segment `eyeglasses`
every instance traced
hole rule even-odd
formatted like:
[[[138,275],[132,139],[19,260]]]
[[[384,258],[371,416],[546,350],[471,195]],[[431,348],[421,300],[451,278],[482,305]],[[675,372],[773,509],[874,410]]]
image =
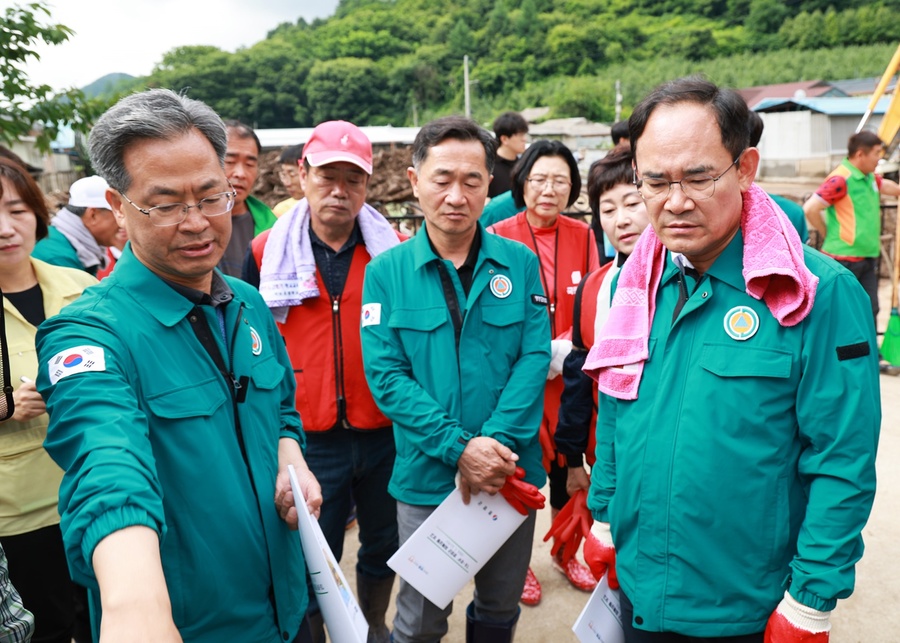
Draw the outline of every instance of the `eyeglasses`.
[[[120,192],[124,199],[137,210],[148,217],[152,225],[159,227],[173,226],[179,224],[185,220],[190,209],[196,207],[205,217],[209,218],[222,215],[232,210],[235,202],[236,192],[233,190],[214,194],[201,200],[197,204],[177,203],[171,203],[163,204],[146,209],[140,207],[133,202],[124,192]]]
[[[555,190],[564,190],[572,186],[571,181],[559,176],[552,177],[540,175],[526,178],[526,180],[534,190],[541,190],[545,189],[549,182]]]
[[[693,175],[677,181],[668,181],[656,178],[643,178],[638,176],[636,170],[633,170],[633,182],[644,201],[653,201],[664,200],[668,198],[674,185],[679,185],[685,197],[689,198],[694,201],[706,200],[714,196],[716,184],[727,172],[739,162],[742,155],[741,153],[722,173],[714,177],[706,175]]]

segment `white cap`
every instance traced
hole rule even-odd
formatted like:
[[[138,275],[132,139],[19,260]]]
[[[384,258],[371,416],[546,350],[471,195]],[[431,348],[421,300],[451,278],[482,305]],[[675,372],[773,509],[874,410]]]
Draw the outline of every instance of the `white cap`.
[[[91,176],[77,180],[70,186],[69,193],[70,194],[69,205],[77,207],[85,207],[111,209],[105,197],[108,186],[107,182],[100,176]]]

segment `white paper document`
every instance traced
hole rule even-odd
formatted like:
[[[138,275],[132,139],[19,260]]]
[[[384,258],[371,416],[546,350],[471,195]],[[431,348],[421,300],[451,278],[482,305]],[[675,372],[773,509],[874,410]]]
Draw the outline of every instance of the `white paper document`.
[[[608,585],[608,578],[605,574],[595,589],[585,607],[574,624],[572,629],[581,643],[624,643],[624,635],[621,618],[619,595],[618,590],[611,590]]]
[[[445,608],[522,523],[527,518],[511,507],[501,494],[490,495],[486,493],[473,494],[468,505],[463,504],[461,492],[456,488],[436,509],[391,558],[388,563],[400,576],[439,608]]]
[[[299,518],[299,532],[306,563],[311,577],[313,588],[327,628],[330,640],[336,643],[367,643],[368,624],[331,550],[317,521],[309,512],[293,466],[289,464],[288,471]]]

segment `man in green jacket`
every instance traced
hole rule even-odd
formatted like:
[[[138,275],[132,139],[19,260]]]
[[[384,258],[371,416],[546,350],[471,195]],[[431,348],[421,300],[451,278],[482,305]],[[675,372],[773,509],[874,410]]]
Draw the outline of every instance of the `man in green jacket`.
[[[51,418],[45,448],[64,471],[59,504],[66,555],[75,580],[89,587],[94,634],[102,640],[213,643],[228,640],[280,643],[302,639],[306,604],[305,563],[296,529],[298,517],[286,469],[295,466],[310,510],[317,513],[322,493],[303,458],[304,435],[294,404],[294,380],[286,351],[270,313],[254,288],[214,270],[229,239],[234,196],[223,170],[226,134],[222,121],[207,105],[158,88],[124,98],[103,115],[90,133],[91,163],[109,181],[108,201],[131,240],[110,278],[41,326],[36,340],[41,368],[37,382]]]
[[[496,494],[519,466],[525,471],[525,480],[539,488],[546,482],[538,436],[550,352],[548,318],[536,258],[524,245],[486,233],[478,220],[485,202],[495,148],[491,135],[467,118],[448,117],[426,124],[416,137],[409,177],[427,222],[413,239],[375,257],[366,269],[361,327],[364,368],[375,402],[393,422],[397,453],[389,490],[397,500],[399,536],[402,544],[454,489],[457,473],[464,499],[477,492]],[[529,509],[526,520],[475,577],[476,595],[467,610],[467,641],[511,642],[532,545],[536,511]],[[445,634],[452,605],[440,610],[401,578],[392,640],[402,643],[440,640]]]
[[[225,169],[228,180],[236,194],[231,216],[232,220],[232,231],[231,238],[219,263],[218,268],[227,275],[240,278],[251,241],[256,236],[273,226],[277,218],[267,205],[250,194],[258,177],[261,144],[253,129],[237,120],[225,121],[228,138],[225,160]]]
[[[854,567],[863,552],[861,532],[869,516],[875,492],[875,457],[881,416],[876,345],[865,293],[851,273],[801,242],[785,218],[753,182],[760,154],[749,145],[746,104],[738,94],[693,77],[660,85],[636,107],[629,122],[635,153],[635,179],[651,221],[619,275],[607,322],[584,366],[589,372],[596,362],[601,395],[589,505],[597,522],[585,547],[585,558],[596,572],[618,572],[626,643],[663,643],[702,640],[754,643],[827,643],[830,611],[854,589]],[[758,269],[760,281],[747,276]]]

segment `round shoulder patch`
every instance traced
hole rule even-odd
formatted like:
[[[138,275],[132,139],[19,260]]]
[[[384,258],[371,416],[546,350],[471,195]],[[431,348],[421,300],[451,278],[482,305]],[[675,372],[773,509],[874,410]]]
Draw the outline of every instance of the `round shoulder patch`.
[[[262,344],[261,339],[257,331],[251,326],[250,329],[251,339],[252,341],[251,346],[252,354],[256,356],[260,355],[262,351]]]
[[[495,297],[503,299],[508,297],[512,292],[512,284],[510,280],[507,276],[498,274],[493,277],[490,282],[490,290]]]
[[[752,308],[745,306],[737,306],[727,312],[724,319],[724,328],[729,337],[735,340],[742,341],[749,339],[756,333],[759,328],[760,323],[758,315]]]

